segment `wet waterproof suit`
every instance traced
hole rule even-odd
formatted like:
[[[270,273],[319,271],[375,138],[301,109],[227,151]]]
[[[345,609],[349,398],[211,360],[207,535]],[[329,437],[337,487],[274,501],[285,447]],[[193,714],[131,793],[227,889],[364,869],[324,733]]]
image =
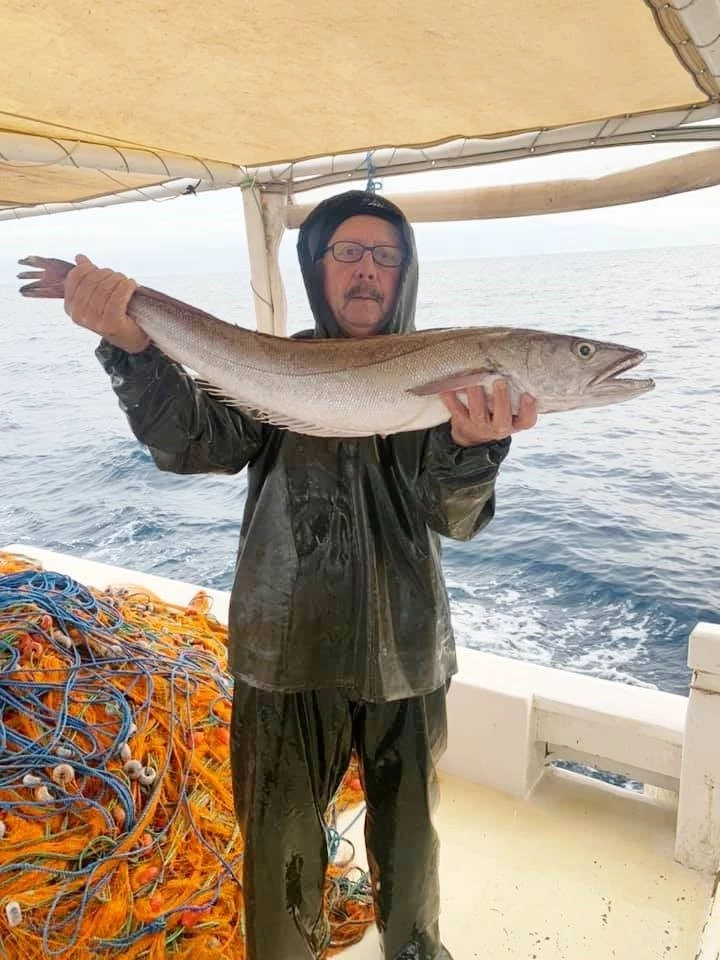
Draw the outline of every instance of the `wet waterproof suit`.
[[[322,956],[329,936],[321,899],[328,852],[323,816],[342,780],[353,748],[357,749],[367,804],[366,839],[378,925],[389,960],[437,960],[448,955],[439,941],[438,842],[430,817],[437,798],[435,764],[446,743],[445,693],[456,663],[447,595],[441,571],[439,534],[466,541],[494,516],[494,481],[510,439],[463,449],[452,442],[448,425],[381,438],[333,439],[302,436],[257,421],[202,392],[191,377],[154,347],[132,356],[104,342],[96,350],[137,438],[148,447],[158,467],[175,473],[236,472],[248,465],[248,490],[230,605],[229,667],[235,677],[231,745],[235,807],[246,845],[243,873],[248,960],[295,960]],[[323,296],[322,255],[335,229],[346,218],[359,214],[380,216],[397,226],[406,254],[396,300],[380,333],[410,331],[414,326],[418,271],[413,231],[397,207],[372,193],[352,191],[322,202],[302,225],[298,253],[318,337],[343,336]]]

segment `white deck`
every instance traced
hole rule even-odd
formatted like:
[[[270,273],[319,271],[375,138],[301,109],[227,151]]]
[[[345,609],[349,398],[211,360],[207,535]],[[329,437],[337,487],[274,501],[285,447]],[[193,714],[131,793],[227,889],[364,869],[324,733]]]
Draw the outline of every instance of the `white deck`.
[[[718,960],[715,951],[699,954],[700,937],[710,901],[713,879],[674,862],[676,807],[556,770],[547,770],[527,800],[443,773],[442,798],[437,821],[441,842],[442,926],[444,940],[456,959],[571,960],[694,960]],[[112,583],[142,583],[173,603],[187,601],[198,587],[20,545],[4,548],[39,560],[48,568],[67,573],[85,583],[102,588]],[[379,960],[381,955],[376,934],[371,930],[360,944],[345,951],[348,960]],[[209,591],[215,597],[214,614],[223,620],[227,610],[227,594]],[[361,826],[359,822],[350,833],[362,853]]]
[[[578,777],[557,773],[545,776],[530,800],[522,800],[446,775],[442,777],[442,797],[437,823],[441,840],[442,929],[444,941],[456,960],[532,960],[690,960],[696,956],[712,881],[673,862],[674,813],[620,789],[588,787]],[[361,943],[343,953],[350,960],[381,960],[376,932],[370,931]],[[353,828],[353,839],[362,831]]]

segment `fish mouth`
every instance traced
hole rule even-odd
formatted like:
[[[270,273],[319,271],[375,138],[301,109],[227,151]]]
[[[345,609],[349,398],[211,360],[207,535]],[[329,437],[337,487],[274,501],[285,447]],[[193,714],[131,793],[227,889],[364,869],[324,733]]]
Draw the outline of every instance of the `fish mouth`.
[[[621,377],[622,374],[636,367],[647,357],[643,351],[634,351],[628,355],[622,358],[591,380],[588,385],[592,392],[642,392],[652,389],[655,385],[654,380],[647,378],[641,378]]]

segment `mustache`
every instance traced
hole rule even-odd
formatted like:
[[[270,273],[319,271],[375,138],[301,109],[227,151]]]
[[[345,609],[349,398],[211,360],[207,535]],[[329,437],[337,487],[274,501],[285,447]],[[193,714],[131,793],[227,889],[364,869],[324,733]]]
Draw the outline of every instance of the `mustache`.
[[[346,301],[357,297],[373,299],[380,303],[384,300],[382,293],[374,285],[362,283],[358,283],[349,289],[344,297]]]

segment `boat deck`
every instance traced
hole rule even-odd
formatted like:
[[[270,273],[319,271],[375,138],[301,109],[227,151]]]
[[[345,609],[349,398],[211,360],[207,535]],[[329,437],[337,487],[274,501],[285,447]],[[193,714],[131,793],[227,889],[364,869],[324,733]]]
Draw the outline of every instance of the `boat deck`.
[[[529,799],[524,800],[445,774],[441,776],[442,797],[437,819],[441,843],[442,926],[444,941],[456,960],[512,958],[518,960],[691,960],[696,957],[714,881],[674,862],[675,809],[640,794],[606,785],[555,768],[547,771]],[[188,602],[198,586],[160,578],[15,543],[3,549],[37,559],[48,569],[60,571],[96,588],[121,583],[142,584],[170,602]],[[350,960],[378,960],[382,956],[375,930],[369,931],[362,942],[342,952]],[[214,599],[213,613],[221,620],[226,619],[227,594],[208,590]],[[363,866],[362,820],[358,820],[349,832]]]
[[[588,785],[575,775],[555,770],[544,777],[529,800],[522,800],[449,776],[441,776],[442,799],[436,820],[441,840],[442,931],[445,944],[456,960],[511,958],[515,960],[689,960],[696,957],[701,929],[706,915],[712,881],[672,861],[675,811],[618,788]],[[343,953],[350,960],[378,960],[382,956],[374,930],[362,942]],[[348,835],[362,852],[362,828],[359,822]]]

